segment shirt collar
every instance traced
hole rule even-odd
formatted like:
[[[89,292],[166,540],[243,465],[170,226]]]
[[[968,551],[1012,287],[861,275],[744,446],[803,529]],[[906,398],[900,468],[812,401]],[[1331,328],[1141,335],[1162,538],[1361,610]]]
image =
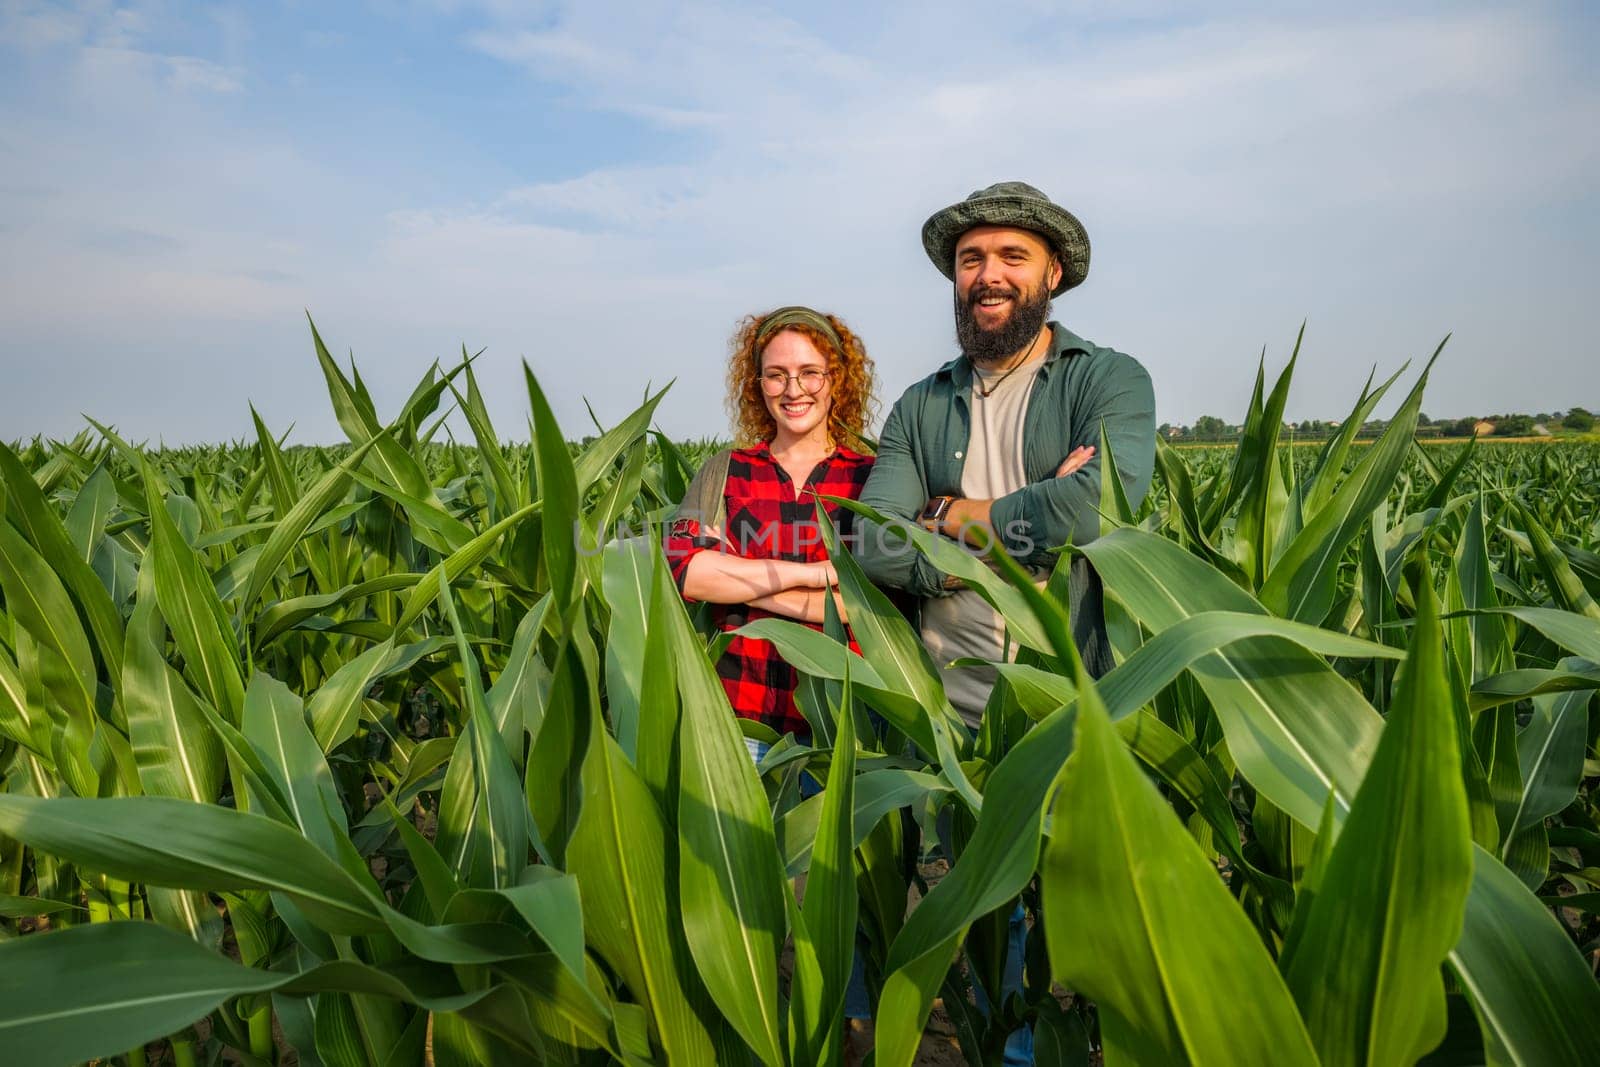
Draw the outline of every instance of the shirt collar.
[[[1052,333],[1051,344],[1043,359],[1047,367],[1065,355],[1077,352],[1087,352],[1091,348],[1090,344],[1052,319],[1048,324]],[[951,381],[958,389],[965,390],[971,386],[972,366],[966,355],[958,356],[939,367],[935,374],[936,378]]]
[[[836,445],[833,451],[823,458],[823,462],[843,461],[854,462],[867,458],[864,454],[843,445]],[[759,458],[771,463],[776,463],[770,452],[770,442],[762,441],[733,451],[745,453],[750,458]]]

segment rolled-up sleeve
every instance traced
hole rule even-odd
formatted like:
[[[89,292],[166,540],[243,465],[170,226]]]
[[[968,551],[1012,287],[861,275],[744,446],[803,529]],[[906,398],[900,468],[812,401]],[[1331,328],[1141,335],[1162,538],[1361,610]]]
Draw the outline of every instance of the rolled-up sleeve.
[[[695,556],[706,550],[718,550],[731,553],[731,545],[703,533],[700,522],[693,518],[680,518],[672,522],[663,538],[663,548],[674,582],[687,603],[696,603],[694,599],[683,593],[688,564]]]
[[[1153,473],[1155,446],[1155,413],[1153,387],[1148,373],[1137,361],[1120,353],[1111,353],[1105,370],[1097,374],[1080,402],[1075,402],[1071,417],[1076,438],[1072,446],[1092,445],[1099,449],[1102,431],[1113,456],[1130,505],[1137,508],[1148,491]],[[1047,563],[1053,550],[1067,544],[1084,544],[1099,536],[1102,458],[1098,450],[1094,459],[1072,475],[1033,482],[992,502],[990,521],[1011,554],[1030,563]]]
[[[911,524],[929,498],[925,478],[917,462],[904,397],[892,409],[881,432],[876,457],[860,497],[861,501],[897,523]],[[891,526],[864,521],[859,525],[853,553],[869,578],[877,584],[901,589],[922,597],[946,595],[941,572]]]

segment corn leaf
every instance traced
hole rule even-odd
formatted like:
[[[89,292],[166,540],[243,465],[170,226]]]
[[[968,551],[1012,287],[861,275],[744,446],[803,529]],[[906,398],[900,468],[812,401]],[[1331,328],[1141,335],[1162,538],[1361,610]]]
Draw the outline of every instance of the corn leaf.
[[[111,486],[103,470],[98,470],[78,495],[89,505],[85,514],[77,514],[77,544],[12,449],[0,441],[0,477],[6,488],[6,513],[11,516],[72,597],[84,619],[114,685],[120,682],[123,635],[122,620],[106,589],[89,565],[95,545],[103,534]]]
[[[636,751],[642,695],[644,690],[646,638],[654,577],[655,555],[650,544],[642,540],[609,543],[604,550],[602,565],[602,590],[611,610],[611,622],[604,651],[607,691],[615,735],[624,752],[631,755]]]
[[[283,683],[260,672],[253,675],[247,687],[241,731],[263,757],[263,763],[277,794],[287,802],[288,813],[302,834],[330,858],[338,862],[344,850],[339,841],[348,834],[344,809],[333,775],[307,722],[303,704]]]
[[[809,877],[794,939],[797,965],[791,989],[789,1021],[792,1057],[803,1062],[828,1063],[838,1058],[842,1033],[840,1021],[853,959],[858,903],[853,866],[856,765],[856,739],[847,678],[843,705],[834,716],[838,726],[817,832],[813,844]]]
[[[786,931],[783,881],[768,804],[721,684],[701,648],[680,599],[662,611],[665,640],[679,667],[678,682],[682,703],[679,794],[677,811],[680,903],[685,936],[706,988],[732,1026],[765,1064],[783,1063],[778,1012],[777,959]]]
[[[1473,877],[1461,935],[1448,957],[1451,968],[1479,1015],[1490,1065],[1531,1065],[1585,1062],[1600,1044],[1600,992],[1586,961],[1548,909],[1512,873],[1481,848],[1474,848]]]
[[[301,995],[330,991],[360,991],[423,1005],[435,1011],[456,1010],[479,1000],[484,992],[464,993],[431,975],[415,970],[401,976],[356,962],[330,963],[295,975],[241,966],[185,938],[146,922],[95,923],[56,933],[0,944],[0,1040],[16,1063],[74,1062],[111,1056],[180,1030],[210,1012],[227,997],[280,990]]]
[[[1334,790],[1346,806],[1358,786],[1383,722],[1361,694],[1314,654],[1277,638],[1250,638],[1198,659],[1190,669],[1215,708],[1241,773],[1270,800],[1308,828],[1316,826],[1328,790]],[[1226,578],[1167,540],[1126,528],[1083,547],[1108,589],[1146,626],[1157,633],[1201,612],[1218,610],[1262,614],[1260,605]]]
[[[274,527],[252,569],[249,583],[239,606],[240,612],[249,612],[266,588],[278,568],[317,519],[342,498],[351,480],[350,471],[360,464],[378,438],[359,445],[342,463],[325,474],[309,491],[305,492],[282,519]]]
[[[708,1062],[713,1055],[711,1037],[693,1002],[700,987],[677,916],[678,886],[671,876],[669,828],[645,781],[608,734],[596,730],[581,756],[583,796],[578,821],[567,847],[567,866],[585,888],[585,935],[595,951],[622,978],[635,998],[649,1010],[653,1029],[670,1062]],[[651,643],[665,644],[665,636],[652,633]]]
[[[1098,1006],[1107,1060],[1150,1063],[1221,1062],[1314,1064],[1319,1061],[1289,993],[1253,929],[1189,834],[1125,750],[1093,691],[1080,695],[1075,745],[1052,809],[1053,829],[1039,867],[1051,974],[1069,988],[1092,998]]]
[[[453,600],[447,588],[440,592],[446,615],[455,633],[469,715],[449,765],[440,799],[438,847],[463,887],[505,889],[517,884],[527,864],[530,841],[529,815],[516,769],[487,711],[476,659],[460,626]]]
[[[1439,967],[1459,935],[1472,874],[1471,839],[1454,722],[1449,711],[1450,689],[1436,599],[1426,580],[1417,589],[1419,611],[1399,692],[1382,737],[1314,893],[1303,892],[1280,965],[1325,1065],[1413,1062],[1439,1044],[1446,1032],[1445,991]]]
[[[40,798],[0,794],[0,832],[40,849],[118,878],[164,886],[212,891],[257,888],[285,893],[324,929],[336,933],[362,933],[380,929],[378,903],[358,883],[294,829],[260,815],[165,797],[125,797],[102,799]]]
[[[1439,353],[1438,349],[1380,438],[1364,455],[1327,504],[1308,517],[1304,528],[1283,553],[1260,590],[1261,602],[1276,615],[1315,624],[1323,621],[1333,604],[1337,569],[1345,550],[1389,492],[1408,455],[1429,371]]]
[[[532,411],[534,435],[534,450],[539,486],[546,509],[546,521],[542,542],[544,559],[558,611],[564,614],[572,599],[577,570],[576,549],[578,536],[581,530],[580,490],[571,455],[547,400],[530,368],[524,362],[524,373]]]
[[[146,460],[145,473],[146,503],[151,529],[151,541],[142,566],[153,567],[157,600],[187,667],[205,697],[231,722],[237,723],[242,711],[244,688],[237,636],[200,558],[182,536],[164,504],[159,477]]]

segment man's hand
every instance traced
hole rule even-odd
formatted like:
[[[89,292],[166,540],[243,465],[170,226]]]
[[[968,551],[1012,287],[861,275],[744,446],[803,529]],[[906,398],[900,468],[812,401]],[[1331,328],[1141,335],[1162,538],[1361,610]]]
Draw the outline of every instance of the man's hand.
[[[984,547],[992,538],[989,517],[991,500],[958,499],[953,501],[940,526],[939,532],[966,542],[976,547]]]
[[[1081,446],[1072,450],[1058,467],[1055,473],[1055,477],[1064,477],[1072,474],[1083,467],[1093,459],[1097,450],[1095,446]]]

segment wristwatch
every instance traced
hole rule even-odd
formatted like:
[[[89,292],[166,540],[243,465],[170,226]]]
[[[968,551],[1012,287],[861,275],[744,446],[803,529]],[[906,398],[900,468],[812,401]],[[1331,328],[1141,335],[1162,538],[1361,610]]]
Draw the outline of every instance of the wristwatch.
[[[950,495],[940,495],[930,499],[918,517],[919,523],[935,531],[939,529],[943,520],[948,514],[955,498]]]

